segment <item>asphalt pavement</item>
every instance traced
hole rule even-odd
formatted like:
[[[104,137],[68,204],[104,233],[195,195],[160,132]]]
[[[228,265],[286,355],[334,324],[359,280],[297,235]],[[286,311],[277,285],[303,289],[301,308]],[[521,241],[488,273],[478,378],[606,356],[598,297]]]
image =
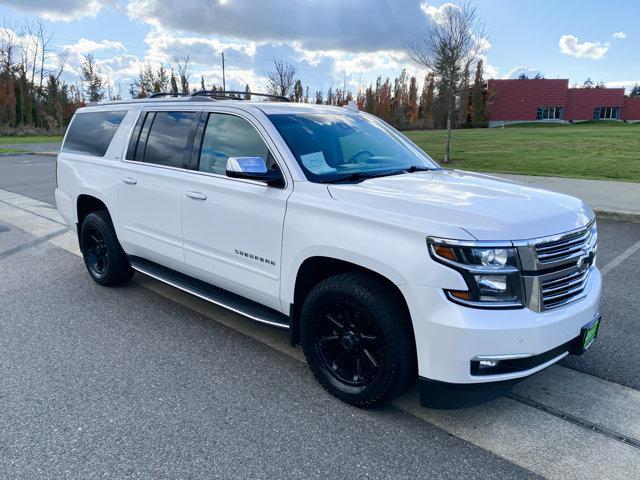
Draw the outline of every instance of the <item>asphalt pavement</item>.
[[[4,223],[11,230],[0,233],[0,252],[11,250],[15,253],[0,259],[0,311],[4,312],[0,324],[0,407],[0,476],[7,478],[463,478],[501,479],[536,478],[532,473],[392,407],[370,411],[358,410],[324,393],[304,364],[135,284],[105,290],[91,281],[78,257],[45,242],[15,252],[15,248],[32,240],[31,236]]]
[[[355,409],[329,396],[314,380],[297,349],[288,348],[285,332],[252,323],[141,275],[122,288],[102,288],[91,281],[77,252],[76,238],[59,223],[53,205],[53,157],[0,157],[0,190],[26,196],[0,195],[0,478],[536,478],[631,478],[640,468],[640,450],[614,436],[640,438],[640,329],[637,322],[640,255],[640,225],[600,219],[598,262],[604,273],[603,325],[598,339],[584,356],[564,359],[562,364],[533,377],[515,391],[526,400],[501,399],[473,409],[444,413],[420,408],[412,391],[390,406],[369,411]]]
[[[23,154],[25,155],[0,155],[0,189],[7,190],[37,199],[53,205],[55,204],[54,192],[55,186],[55,169],[56,161],[55,157],[39,155]]]

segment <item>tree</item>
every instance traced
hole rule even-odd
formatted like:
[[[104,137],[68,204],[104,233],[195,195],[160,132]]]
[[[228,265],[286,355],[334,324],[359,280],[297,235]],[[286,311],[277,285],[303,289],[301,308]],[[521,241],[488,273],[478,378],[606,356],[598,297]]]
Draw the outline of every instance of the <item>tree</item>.
[[[429,25],[423,35],[408,42],[406,50],[409,57],[415,62],[433,73],[438,87],[438,95],[441,101],[446,118],[447,132],[445,142],[444,164],[450,161],[451,128],[457,101],[463,88],[463,76],[465,69],[471,64],[476,62],[485,49],[486,30],[477,9],[465,3],[462,7],[451,4],[445,4],[440,17]]]
[[[517,79],[521,80],[525,80],[529,79],[528,75],[525,73],[520,73]]]
[[[418,91],[417,80],[413,75],[410,79],[408,94],[408,101],[405,107],[405,115],[407,119],[410,126],[415,128],[418,117]]]
[[[304,92],[301,80],[299,78],[295,83],[293,89],[293,98],[295,102],[301,102],[303,99]]]
[[[297,70],[294,66],[287,61],[274,58],[274,70],[270,71],[266,73],[268,90],[271,94],[289,97],[294,83]]]
[[[173,65],[172,70],[175,70],[178,74],[178,78],[181,91],[182,94],[189,94],[189,80],[191,73],[190,58],[188,54],[184,56],[177,56],[173,57]]]
[[[173,70],[171,70],[170,81],[170,90],[172,94],[176,95],[179,93],[176,76]]]
[[[153,80],[153,92],[164,92],[167,90],[169,83],[169,79],[166,68],[161,64],[159,67],[154,79]]]
[[[640,84],[635,84],[633,88],[632,88],[629,96],[632,97],[640,97]]]
[[[104,99],[105,95],[102,76],[100,68],[96,65],[95,60],[92,54],[84,54],[84,60],[81,66],[81,75],[84,85],[84,89],[88,99],[91,102],[98,102]]]
[[[419,126],[426,128],[432,127],[433,117],[433,103],[435,86],[434,79],[432,74],[428,74],[425,78],[423,87],[420,98],[418,110],[419,120]]]
[[[244,100],[251,100],[251,91],[249,85],[250,84],[246,84],[245,89]]]
[[[467,63],[463,72],[461,87],[461,91],[459,100],[458,117],[458,125],[465,125],[467,121],[469,109],[469,77],[470,73],[469,70],[469,66]]]
[[[481,58],[477,63],[473,87],[472,86],[471,111],[471,119],[473,124],[477,126],[484,124],[486,121],[486,101],[483,74],[483,62]]]
[[[329,105],[334,105],[335,103],[335,97],[333,91],[332,86],[330,86],[327,93],[327,97],[326,104]]]
[[[582,88],[584,88],[589,89],[594,88],[594,83],[591,79],[590,77],[583,83]]]
[[[315,104],[323,104],[323,92],[320,90],[315,92]]]

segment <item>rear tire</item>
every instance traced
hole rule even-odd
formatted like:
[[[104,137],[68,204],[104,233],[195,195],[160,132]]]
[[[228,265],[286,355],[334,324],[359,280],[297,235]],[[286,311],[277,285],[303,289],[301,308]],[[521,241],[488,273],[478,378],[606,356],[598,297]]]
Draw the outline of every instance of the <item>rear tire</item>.
[[[357,407],[367,408],[391,401],[406,390],[415,378],[416,372],[415,348],[407,311],[400,296],[380,280],[366,273],[350,272],[333,276],[321,282],[312,289],[305,300],[301,314],[301,342],[308,363],[317,380],[328,392],[340,399]]]
[[[118,240],[109,215],[107,211],[97,211],[89,214],[84,218],[81,229],[80,238],[81,249],[86,267],[93,280],[102,286],[114,286],[126,283],[132,278],[134,272],[129,263],[127,257]]]

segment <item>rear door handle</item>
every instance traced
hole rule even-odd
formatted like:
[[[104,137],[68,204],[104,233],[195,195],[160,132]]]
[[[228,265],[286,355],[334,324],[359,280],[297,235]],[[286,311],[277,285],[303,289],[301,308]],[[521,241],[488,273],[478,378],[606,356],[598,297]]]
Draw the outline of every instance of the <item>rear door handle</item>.
[[[191,191],[186,191],[185,193],[187,197],[198,200],[205,200],[207,199],[207,195],[199,192]]]
[[[137,180],[133,178],[129,177],[125,177],[121,179],[123,180],[122,181],[127,184],[133,185],[137,184]]]

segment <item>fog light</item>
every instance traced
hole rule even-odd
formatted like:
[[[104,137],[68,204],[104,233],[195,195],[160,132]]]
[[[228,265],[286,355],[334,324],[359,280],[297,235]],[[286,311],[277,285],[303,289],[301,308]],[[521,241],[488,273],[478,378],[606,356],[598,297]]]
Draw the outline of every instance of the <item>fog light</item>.
[[[505,293],[507,290],[507,279],[505,275],[481,275],[475,277],[478,285],[482,293]]]
[[[480,368],[492,368],[497,366],[499,362],[498,360],[482,360],[478,363],[480,364]]]

